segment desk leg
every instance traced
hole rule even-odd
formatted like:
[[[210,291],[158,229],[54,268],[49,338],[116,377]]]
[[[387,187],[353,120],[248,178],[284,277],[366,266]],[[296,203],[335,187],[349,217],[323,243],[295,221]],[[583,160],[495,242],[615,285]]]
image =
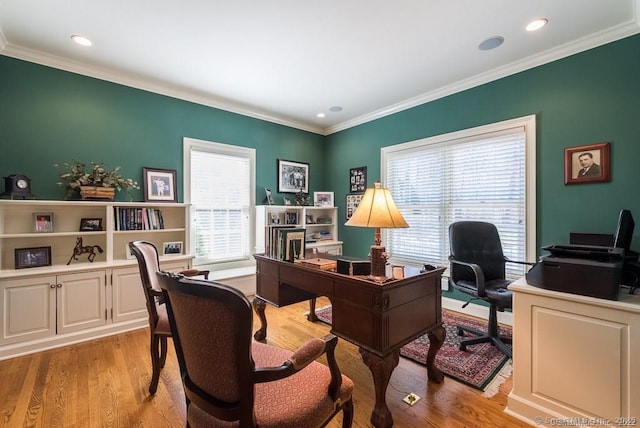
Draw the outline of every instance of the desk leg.
[[[437,353],[443,344],[446,337],[446,331],[442,324],[431,330],[428,334],[430,345],[426,359],[427,371],[427,375],[428,379],[437,383],[442,383],[444,379],[444,375],[435,365],[435,358]]]
[[[266,315],[265,317],[266,302],[257,296],[255,296],[253,302],[253,307],[261,322],[261,327],[254,334],[254,339],[258,341],[264,341],[266,338],[267,324]]]
[[[375,403],[370,420],[373,426],[377,428],[390,428],[393,424],[393,419],[386,403],[386,392],[391,375],[396,366],[398,365],[400,352],[398,348],[383,358],[362,348],[358,349],[364,362],[369,368],[373,377],[375,389]]]
[[[315,311],[316,307],[316,298],[313,298],[309,300],[309,314],[307,317],[308,321],[313,322],[315,322],[319,320],[317,316]]]

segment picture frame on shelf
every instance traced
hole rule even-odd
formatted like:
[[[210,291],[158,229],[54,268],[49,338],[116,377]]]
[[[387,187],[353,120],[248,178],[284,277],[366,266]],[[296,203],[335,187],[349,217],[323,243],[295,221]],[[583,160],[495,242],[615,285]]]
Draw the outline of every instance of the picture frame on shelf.
[[[306,214],[305,219],[305,223],[308,224],[315,224],[315,222],[313,214]]]
[[[298,224],[298,213],[296,212],[285,212],[285,224],[290,225],[294,225]]]
[[[310,167],[309,163],[277,159],[278,192],[285,193],[308,193],[309,177],[309,173]]]
[[[15,256],[15,269],[33,268],[36,267],[51,266],[51,249],[50,245],[45,247],[17,248],[14,250]]]
[[[53,212],[37,212],[33,214],[34,227],[33,231],[37,233],[46,233],[54,231],[53,220]]]
[[[334,207],[334,192],[314,192],[314,206],[321,207]]]
[[[361,201],[363,194],[347,194],[346,197],[345,214],[346,220],[349,220],[355,212]]]
[[[265,188],[265,201],[267,205],[274,205],[274,199],[270,188]]]
[[[143,176],[144,198],[144,202],[178,202],[177,191],[177,175],[176,170],[143,167]]]
[[[565,185],[574,184],[600,183],[610,181],[610,143],[606,142],[594,144],[570,147],[564,149],[565,180]]]
[[[363,165],[363,167],[350,168],[350,176],[349,181],[350,193],[364,193],[366,189],[367,183],[367,167]]]
[[[163,255],[180,255],[182,254],[183,246],[183,242],[181,241],[173,241],[169,242],[163,242],[162,249],[163,247]]]
[[[102,224],[102,218],[81,218],[79,229],[79,231],[87,232],[94,231],[103,231]]]

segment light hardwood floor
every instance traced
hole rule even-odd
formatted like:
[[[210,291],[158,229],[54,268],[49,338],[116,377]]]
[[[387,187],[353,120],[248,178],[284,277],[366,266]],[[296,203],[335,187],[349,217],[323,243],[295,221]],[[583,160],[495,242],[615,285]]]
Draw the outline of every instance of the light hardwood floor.
[[[0,362],[0,427],[184,427],[185,417],[185,405],[173,345],[169,343],[170,352],[155,396],[149,396],[148,391],[151,369],[148,347],[148,330],[144,329]],[[491,398],[482,397],[481,392],[448,378],[441,385],[427,382],[425,367],[400,357],[400,364],[393,373],[386,396],[396,427],[524,427],[529,426],[503,413],[512,382],[509,378],[502,386],[498,394]],[[309,323],[303,315],[309,306],[303,303],[279,309],[267,306],[268,332],[268,343],[293,350],[310,338],[328,334],[329,327],[322,323]],[[369,420],[374,400],[372,379],[369,370],[363,363],[356,347],[341,339],[338,345],[337,358],[342,371],[354,380],[354,427],[371,427]],[[412,408],[401,401],[411,391],[422,398]],[[334,428],[341,427],[341,414],[328,426]],[[328,304],[328,299],[319,299],[318,307]],[[255,317],[254,330],[259,324]]]

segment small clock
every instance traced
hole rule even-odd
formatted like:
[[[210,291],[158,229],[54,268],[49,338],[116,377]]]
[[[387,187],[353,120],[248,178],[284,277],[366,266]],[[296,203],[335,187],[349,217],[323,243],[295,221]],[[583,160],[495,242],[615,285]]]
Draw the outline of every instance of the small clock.
[[[31,193],[31,179],[24,175],[20,174],[13,174],[3,178],[5,181],[5,190],[0,196],[3,197],[8,197],[12,199],[16,198],[20,198],[24,199],[28,198],[32,198],[36,197]]]

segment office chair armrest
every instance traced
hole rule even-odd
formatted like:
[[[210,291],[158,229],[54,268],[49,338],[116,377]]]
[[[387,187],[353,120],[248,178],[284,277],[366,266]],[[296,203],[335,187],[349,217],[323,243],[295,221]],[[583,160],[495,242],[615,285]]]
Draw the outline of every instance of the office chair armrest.
[[[532,266],[536,263],[531,262],[521,261],[512,260],[508,258],[505,257],[505,262],[519,264]]]
[[[484,274],[482,270],[479,265],[472,263],[463,262],[456,259],[449,255],[449,260],[451,263],[466,267],[472,270],[476,279],[477,293],[479,297],[483,297],[486,295],[485,290],[485,281]]]
[[[300,347],[281,365],[277,367],[262,367],[255,370],[255,383],[275,381],[292,375],[303,369],[322,355],[326,353],[328,365],[331,373],[331,382],[329,386],[329,395],[335,400],[340,389],[342,380],[341,373],[335,359],[335,349],[338,339],[336,336],[330,334],[322,338],[315,338],[308,341]]]

